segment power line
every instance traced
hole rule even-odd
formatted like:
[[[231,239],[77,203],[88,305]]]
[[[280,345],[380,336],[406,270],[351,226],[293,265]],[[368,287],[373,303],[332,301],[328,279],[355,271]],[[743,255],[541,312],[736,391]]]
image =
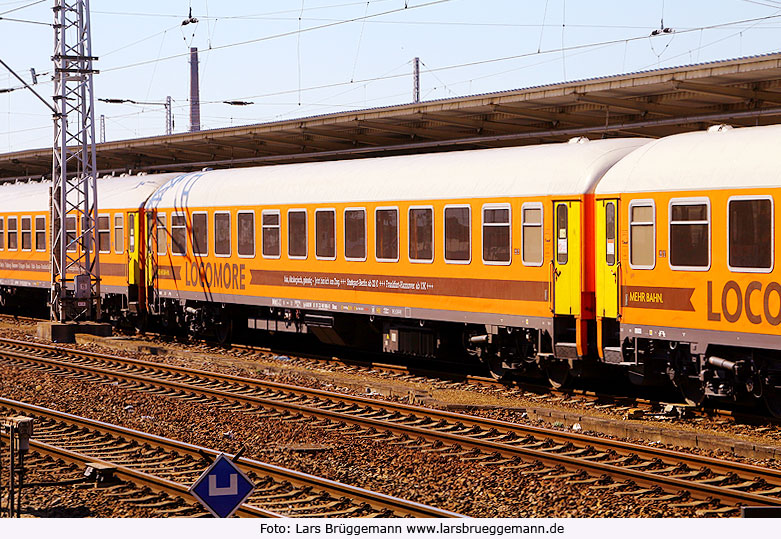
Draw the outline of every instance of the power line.
[[[366,18],[374,18],[402,11],[426,7],[450,2],[454,0],[435,0],[425,3],[407,7],[389,10],[366,16],[356,17],[335,22],[315,26],[298,30],[290,31],[234,43],[213,47],[206,52],[221,50],[234,47],[257,43],[285,37],[289,37],[303,33],[315,31],[360,21]],[[102,70],[102,73],[137,67],[149,64],[158,61],[166,61],[183,57],[190,53],[180,53],[155,60],[147,60],[121,66],[107,68]]]

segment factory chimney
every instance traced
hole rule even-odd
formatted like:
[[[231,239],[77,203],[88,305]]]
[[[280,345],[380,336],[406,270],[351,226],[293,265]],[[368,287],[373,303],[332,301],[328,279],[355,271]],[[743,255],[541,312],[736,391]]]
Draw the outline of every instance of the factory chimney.
[[[190,132],[200,131],[200,111],[199,88],[198,65],[198,51],[197,47],[191,47],[190,50]]]

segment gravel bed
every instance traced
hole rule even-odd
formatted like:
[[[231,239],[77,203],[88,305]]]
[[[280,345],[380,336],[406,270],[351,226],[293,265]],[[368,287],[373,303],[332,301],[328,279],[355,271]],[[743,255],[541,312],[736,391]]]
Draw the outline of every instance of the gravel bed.
[[[64,345],[73,348],[118,355],[179,366],[195,368],[240,376],[268,379],[283,383],[405,402],[409,394],[421,393],[429,397],[426,402],[433,407],[443,408],[453,404],[471,406],[479,409],[466,409],[461,412],[526,424],[533,423],[556,428],[553,424],[526,419],[512,409],[543,406],[547,408],[580,413],[586,415],[703,434],[717,435],[764,445],[781,446],[781,425],[755,426],[738,423],[728,420],[697,417],[681,419],[657,419],[649,416],[639,420],[628,420],[620,410],[596,409],[577,403],[552,402],[521,394],[518,390],[455,383],[443,381],[409,382],[388,373],[354,369],[270,353],[248,355],[240,351],[226,350],[218,355],[200,343],[163,342],[159,339],[141,338],[146,342],[151,342],[175,351],[169,355],[149,355],[114,347],[110,348],[94,344]],[[679,448],[694,453],[781,468],[779,460],[752,460],[723,451],[711,451],[698,448]],[[3,331],[22,339],[31,339],[30,330],[23,326]],[[657,446],[661,444],[644,440],[626,440]],[[384,395],[368,389],[374,387],[390,395]],[[478,410],[482,407],[499,407],[499,410]],[[586,432],[592,435],[614,437],[597,432]],[[672,449],[680,449],[675,446],[666,446]]]
[[[235,452],[246,445],[245,456],[476,517],[678,517],[695,516],[692,509],[671,508],[667,503],[650,503],[628,497],[616,496],[605,490],[591,490],[581,485],[573,485],[563,479],[541,479],[512,470],[503,471],[459,461],[455,458],[346,436],[301,424],[261,418],[241,413],[224,411],[193,403],[30,371],[3,367],[0,371],[0,393],[4,396],[228,452]]]
[[[110,518],[114,517],[145,518],[160,516],[153,509],[136,506],[115,496],[110,496],[105,488],[90,482],[76,485],[37,486],[23,489],[21,512],[21,518]],[[27,471],[25,475],[25,484],[69,481],[83,478],[83,469],[73,464],[67,464],[44,455],[39,455],[33,451],[26,456],[25,464]],[[7,446],[3,447],[2,485],[6,488],[8,484],[8,471]],[[1,502],[3,508],[7,508],[7,500],[4,496]],[[116,483],[110,486],[120,485]]]

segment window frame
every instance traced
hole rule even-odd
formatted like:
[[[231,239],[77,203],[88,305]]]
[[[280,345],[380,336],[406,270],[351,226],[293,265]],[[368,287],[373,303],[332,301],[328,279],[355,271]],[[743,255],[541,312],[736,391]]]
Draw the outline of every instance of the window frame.
[[[19,251],[24,252],[32,252],[34,249],[33,235],[34,227],[33,215],[22,215],[18,221],[19,225],[19,235],[18,237]],[[24,221],[25,219],[29,220],[29,230],[25,231],[30,234],[30,247],[26,249],[24,247],[24,236],[25,232],[24,227]]]
[[[190,234],[189,233],[193,257],[208,257],[210,253],[209,248],[209,215],[208,211],[195,211],[191,213]],[[195,251],[195,235],[196,231],[195,226],[195,217],[200,215],[205,216],[205,224],[204,229],[206,236],[204,245],[199,245],[201,252],[197,253]]]
[[[680,198],[672,198],[668,203],[668,218],[667,223],[668,233],[667,258],[670,269],[677,271],[709,271],[712,265],[712,220],[711,203],[709,197],[684,197]],[[689,206],[706,205],[707,219],[708,263],[703,266],[674,266],[672,262],[672,253],[671,249],[672,239],[672,228],[673,224],[672,215],[672,209],[673,205],[680,206]],[[698,224],[703,224],[703,221],[676,221],[675,224],[683,223]]]
[[[288,259],[295,260],[304,260],[308,259],[309,249],[309,231],[308,227],[309,223],[308,218],[308,210],[305,208],[289,208],[286,213],[286,238],[287,248],[286,250]],[[305,218],[304,223],[304,230],[305,234],[304,237],[305,255],[290,255],[290,213],[303,213]]]
[[[775,265],[775,223],[774,200],[772,195],[735,195],[728,198],[726,207],[727,219],[726,242],[726,258],[727,266],[730,272],[741,273],[772,273]],[[770,205],[771,217],[770,221],[771,225],[770,236],[770,252],[771,256],[769,268],[758,268],[734,267],[730,265],[730,203],[733,201],[746,201],[748,200],[756,201],[761,200],[770,200]]]
[[[112,233],[111,222],[111,214],[98,214],[98,218],[95,227],[97,234],[98,252],[101,254],[111,254],[112,251],[111,246],[111,237]],[[109,236],[109,249],[105,251],[100,249],[100,232],[108,232]],[[100,217],[104,217],[108,218],[108,229],[100,229]]]
[[[656,204],[654,199],[634,199],[629,202],[627,216],[628,230],[628,250],[627,255],[629,267],[633,269],[646,270],[651,270],[655,268],[658,256],[657,249],[657,229],[656,224],[658,219]],[[632,263],[632,224],[647,225],[648,223],[643,221],[639,221],[635,224],[632,220],[632,209],[637,206],[646,207],[652,207],[653,219],[651,223],[652,229],[652,234],[654,247],[652,251],[653,255],[653,265],[636,264]],[[670,238],[668,236],[668,261],[670,256],[669,247]],[[618,244],[617,247],[616,259],[620,261],[618,254]]]
[[[408,240],[407,251],[409,263],[426,264],[431,264],[434,262],[436,249],[435,226],[435,210],[433,205],[415,205],[408,208],[407,224]],[[429,210],[431,213],[431,259],[415,259],[411,258],[409,250],[412,242],[411,235],[411,227],[412,223],[411,212],[414,210]]]
[[[167,256],[169,250],[168,231],[168,221],[166,212],[155,212],[155,252],[156,256]],[[165,240],[165,249],[161,252],[159,239],[160,235],[160,230],[162,227]]]
[[[544,243],[545,214],[543,202],[536,201],[522,203],[521,208],[521,244],[520,248],[522,265],[529,267],[541,267],[544,263],[545,258]],[[526,226],[540,228],[540,251],[541,255],[539,263],[527,261],[525,258],[524,247],[525,243],[525,209],[540,209],[540,220],[539,224],[530,224]]]
[[[269,259],[280,259],[282,251],[282,230],[281,211],[277,209],[266,209],[261,211],[261,252],[262,258]],[[278,225],[268,225],[269,228],[277,228],[278,232],[278,241],[279,255],[265,255],[265,236],[264,232],[267,227],[262,220],[267,215],[276,215],[278,218]]]
[[[446,204],[443,208],[443,220],[442,224],[443,228],[443,258],[446,264],[453,264],[466,265],[471,264],[472,258],[472,231],[471,204]],[[468,208],[468,227],[469,249],[469,257],[465,260],[453,260],[447,258],[447,250],[446,246],[447,242],[447,223],[446,214],[448,209],[460,209],[463,208]]]
[[[114,213],[113,216],[114,249],[115,254],[123,254],[125,251],[125,221],[123,213]],[[120,245],[117,241],[117,230],[122,230],[121,235],[122,240],[121,245],[121,249],[119,249]],[[117,217],[120,221],[122,226],[117,226]]]
[[[33,236],[34,250],[37,252],[45,252],[48,250],[47,235],[47,220],[45,215],[38,215],[33,217]],[[38,248],[37,235],[42,232],[43,234],[43,244],[42,248]],[[37,226],[38,219],[43,219],[44,224],[42,229],[38,229]]]
[[[257,251],[257,222],[255,210],[240,210],[236,212],[237,216],[236,252],[238,258],[249,259],[255,258]],[[252,237],[252,242],[253,250],[252,254],[240,254],[239,245],[240,236],[239,231],[239,220],[240,216],[245,214],[250,214],[253,216]]]
[[[170,226],[170,231],[171,245],[170,254],[173,256],[187,256],[188,252],[188,245],[189,235],[187,231],[187,218],[185,213],[181,212],[171,212],[170,217],[171,215]],[[173,222],[175,217],[182,217],[184,220],[184,239],[183,252],[179,253],[174,250],[175,243],[174,238],[174,224]],[[176,228],[182,228],[182,225],[177,225]]]
[[[400,260],[400,253],[401,249],[400,240],[400,229],[401,225],[400,220],[400,212],[398,206],[379,206],[374,208],[374,223],[375,233],[374,240],[375,261],[383,263],[398,263]],[[397,222],[396,229],[397,251],[395,258],[380,258],[377,256],[378,238],[379,228],[377,225],[377,215],[379,211],[387,211],[392,210],[396,211]]]
[[[8,251],[16,252],[20,251],[20,241],[19,230],[20,222],[19,217],[15,216],[9,216],[6,223],[6,246]],[[15,226],[13,232],[15,235],[15,240],[16,246],[13,248],[10,247],[10,240],[9,242],[11,232],[10,225],[11,220],[14,220]]]
[[[313,223],[315,228],[314,232],[315,244],[315,256],[316,260],[326,260],[331,261],[336,260],[338,251],[337,240],[337,213],[335,208],[316,208],[314,211],[314,219]],[[330,257],[324,257],[317,254],[318,249],[317,240],[318,240],[317,233],[317,213],[329,212],[333,214],[333,232],[334,246],[333,251],[334,255]]]
[[[367,212],[365,207],[346,207],[343,211],[343,250],[345,261],[362,262],[368,261],[368,225]],[[364,227],[364,256],[361,258],[347,256],[347,211],[359,211],[363,213]]]
[[[213,217],[213,239],[214,257],[227,258],[232,257],[233,249],[232,241],[233,237],[232,220],[232,215],[231,211],[223,210],[215,211]],[[217,248],[217,215],[228,215],[228,254],[219,254]]]
[[[506,266],[511,265],[513,257],[512,212],[512,208],[510,203],[500,203],[486,203],[482,205],[481,212],[481,258],[484,265],[489,265]],[[509,257],[507,261],[495,261],[485,260],[485,226],[503,227],[505,226],[509,228],[509,243],[508,245]],[[504,209],[508,210],[508,223],[485,223],[485,211],[494,209]]]

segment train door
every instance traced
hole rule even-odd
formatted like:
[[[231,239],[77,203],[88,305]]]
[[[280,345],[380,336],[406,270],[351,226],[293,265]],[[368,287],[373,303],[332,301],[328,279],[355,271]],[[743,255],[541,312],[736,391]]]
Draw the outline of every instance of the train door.
[[[554,201],[554,231],[555,243],[553,263],[554,314],[579,316],[581,308],[581,278],[582,258],[581,235],[580,225],[581,221],[581,201]]]
[[[618,243],[617,239],[618,221],[618,199],[599,200],[596,205],[596,276],[597,294],[596,301],[597,309],[596,313],[598,317],[616,319],[619,315],[619,298],[618,285],[620,261],[618,255]]]
[[[139,247],[138,241],[139,235],[139,212],[128,212],[127,216],[128,274],[128,299],[131,304],[137,304],[139,300],[139,289],[142,283]]]

